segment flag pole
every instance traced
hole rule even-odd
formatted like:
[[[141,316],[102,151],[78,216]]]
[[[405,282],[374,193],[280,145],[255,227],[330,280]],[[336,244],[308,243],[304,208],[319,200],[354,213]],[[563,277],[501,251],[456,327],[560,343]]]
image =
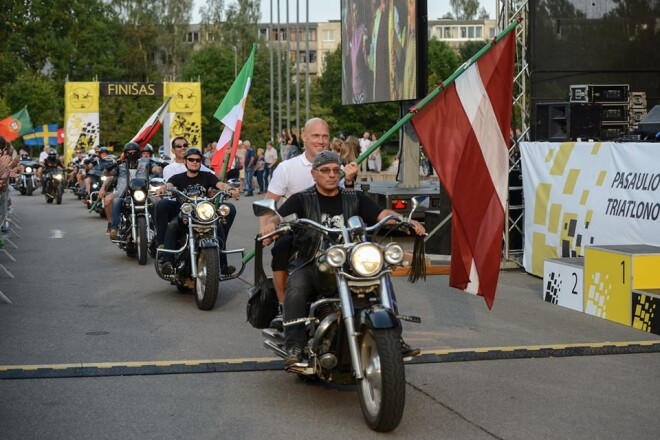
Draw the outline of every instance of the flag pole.
[[[223,158],[223,164],[220,177],[220,181],[225,182],[226,178],[227,171],[229,159],[231,154],[231,150],[232,150],[235,133],[231,135],[230,142],[230,147],[226,148],[224,160]]]
[[[366,150],[356,158],[356,163],[359,164],[369,157],[370,155],[412,118],[417,112],[423,108],[438,95],[443,92],[445,88],[455,81],[459,76],[488,52],[494,45],[505,37],[521,23],[522,18],[518,18],[510,23],[506,28],[491,41],[483,47],[467,61],[457,68],[451,76],[439,84],[436,88],[420,101],[402,118],[390,129],[379,138]]]

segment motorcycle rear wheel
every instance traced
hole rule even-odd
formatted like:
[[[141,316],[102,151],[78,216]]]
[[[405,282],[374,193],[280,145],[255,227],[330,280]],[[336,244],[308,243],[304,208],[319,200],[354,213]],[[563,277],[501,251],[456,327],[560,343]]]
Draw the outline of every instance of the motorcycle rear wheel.
[[[399,329],[374,329],[365,327],[359,342],[359,347],[363,377],[358,384],[358,392],[363,415],[368,426],[372,429],[379,432],[390,432],[398,426],[402,418],[405,404],[405,370],[401,354]]]
[[[139,265],[146,265],[147,262],[148,248],[147,228],[146,219],[143,217],[137,217],[137,245],[136,243],[138,261]]]
[[[197,276],[195,279],[195,298],[197,306],[200,310],[211,310],[214,306],[216,302],[219,288],[219,256],[217,248],[204,248],[199,251],[197,262]]]

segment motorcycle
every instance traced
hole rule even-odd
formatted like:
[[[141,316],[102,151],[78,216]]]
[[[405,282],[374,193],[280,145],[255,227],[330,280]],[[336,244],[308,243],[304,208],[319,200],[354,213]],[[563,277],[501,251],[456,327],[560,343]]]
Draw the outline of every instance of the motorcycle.
[[[180,248],[175,250],[168,250],[160,248],[156,250],[155,268],[159,277],[176,285],[179,292],[188,292],[193,288],[197,307],[202,310],[209,310],[213,308],[216,302],[219,290],[219,282],[239,277],[243,272],[245,264],[242,260],[244,249],[222,250],[217,237],[217,222],[226,222],[226,218],[230,213],[230,207],[222,202],[231,197],[231,188],[236,188],[241,184],[237,181],[230,182],[230,188],[224,191],[219,191],[214,196],[209,197],[205,188],[197,186],[190,187],[184,192],[173,189],[168,190],[173,195],[182,203],[179,215],[179,221],[187,227],[187,233],[179,242]],[[220,265],[219,256],[220,252],[226,255],[235,254],[241,254],[241,266],[238,271],[232,274],[220,274]],[[160,253],[175,253],[174,275],[163,275],[158,262]]]
[[[308,360],[287,367],[288,371],[306,377],[344,384],[357,384],[362,413],[368,426],[375,431],[388,432],[397,428],[403,415],[405,400],[405,372],[401,348],[401,320],[419,323],[421,318],[400,315],[396,312],[393,288],[390,278],[391,268],[404,265],[404,252],[401,246],[393,242],[385,244],[367,239],[367,234],[374,236],[387,222],[398,221],[391,230],[407,228],[415,210],[428,204],[428,196],[413,197],[413,208],[407,220],[395,216],[388,216],[373,226],[367,227],[359,216],[351,217],[342,228],[330,228],[310,220],[293,215],[283,218],[278,229],[257,239],[259,241],[297,228],[312,230],[321,234],[321,245],[315,261],[319,271],[334,278],[336,289],[333,295],[325,295],[311,303],[308,317],[284,322],[283,327],[305,324],[308,342],[304,350]],[[277,329],[269,328],[262,330],[265,347],[283,359],[288,356],[284,346],[284,333]],[[275,201],[267,199],[252,203],[254,215],[277,214]]]
[[[23,171],[17,178],[14,184],[14,188],[19,191],[23,195],[31,196],[34,190],[39,187],[39,180],[36,175],[36,170],[41,166],[38,162],[32,161],[21,161],[21,165],[23,165]]]
[[[120,248],[124,250],[129,257],[137,256],[139,265],[146,265],[149,251],[149,246],[155,235],[155,231],[152,212],[153,214],[154,200],[148,195],[152,188],[148,182],[148,177],[137,175],[129,181],[126,197],[122,198],[122,212],[120,220],[118,238],[112,241]]]
[[[90,170],[87,174],[91,181],[90,191],[83,203],[88,206],[88,211],[98,213],[101,217],[105,217],[105,207],[104,200],[99,198],[99,191],[101,188],[104,181],[110,177],[102,175],[102,172],[97,170]],[[108,188],[109,192],[112,188]]]
[[[47,203],[52,203],[54,199],[58,205],[62,203],[62,199],[64,191],[64,182],[65,178],[64,173],[61,169],[54,169],[47,172],[44,177],[45,181],[44,188],[45,190],[44,195]]]

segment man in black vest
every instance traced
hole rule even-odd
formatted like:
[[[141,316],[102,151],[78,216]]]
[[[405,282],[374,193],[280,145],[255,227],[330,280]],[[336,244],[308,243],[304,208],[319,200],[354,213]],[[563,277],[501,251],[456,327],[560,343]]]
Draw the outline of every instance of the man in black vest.
[[[312,175],[315,185],[290,197],[278,210],[282,218],[294,213],[301,218],[307,218],[332,227],[341,227],[350,216],[359,215],[367,225],[372,225],[389,215],[398,215],[393,211],[381,208],[364,194],[340,188],[341,159],[335,152],[323,151],[316,156],[312,164]],[[307,303],[322,292],[328,285],[327,279],[318,272],[316,266],[312,264],[318,245],[318,237],[306,233],[296,234],[293,248],[297,250],[296,268],[288,278],[285,291],[284,308],[284,315],[286,322],[307,316]],[[290,326],[285,329],[285,345],[288,355],[284,361],[285,367],[302,361],[302,350],[307,340],[303,324],[295,326]],[[276,229],[280,219],[275,215],[261,231],[264,235]],[[416,234],[421,235],[425,233],[424,227],[419,222],[412,220],[411,224]],[[412,349],[406,345],[402,350],[405,357],[419,354],[419,349]],[[271,240],[265,239],[264,245],[270,244]]]

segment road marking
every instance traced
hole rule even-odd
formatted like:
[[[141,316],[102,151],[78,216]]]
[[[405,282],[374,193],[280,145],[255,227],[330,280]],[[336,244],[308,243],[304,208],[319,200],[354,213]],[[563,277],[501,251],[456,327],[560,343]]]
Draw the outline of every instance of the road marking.
[[[50,238],[58,239],[64,237],[64,231],[56,229],[55,230],[51,230],[51,234]]]
[[[0,365],[0,380],[19,379],[94,377],[141,375],[188,374],[218,372],[245,372],[279,370],[283,368],[281,358],[231,358],[226,359],[173,360],[50,364],[18,365]],[[496,347],[487,347],[460,349],[423,350],[419,356],[406,359],[406,365],[494,360],[527,359],[625,354],[660,353],[660,341],[646,341],[599,342],[587,343]]]

